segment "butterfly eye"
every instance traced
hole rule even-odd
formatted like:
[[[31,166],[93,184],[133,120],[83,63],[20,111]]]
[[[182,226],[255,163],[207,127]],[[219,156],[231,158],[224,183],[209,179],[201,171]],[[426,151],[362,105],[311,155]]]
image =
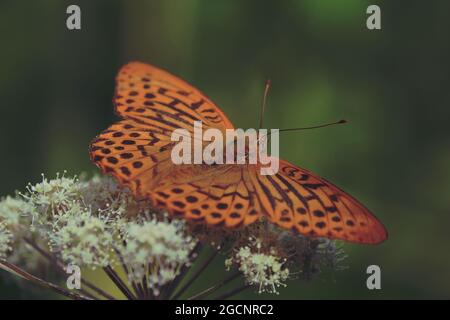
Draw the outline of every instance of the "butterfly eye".
[[[211,167],[217,167],[218,165],[219,164],[215,162],[209,163],[203,162],[202,165],[203,168],[207,169]]]

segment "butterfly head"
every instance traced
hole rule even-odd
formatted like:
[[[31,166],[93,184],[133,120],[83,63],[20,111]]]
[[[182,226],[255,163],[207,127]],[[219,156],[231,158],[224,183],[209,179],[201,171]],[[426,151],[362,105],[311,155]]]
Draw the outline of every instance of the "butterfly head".
[[[243,137],[239,136],[232,140],[227,142],[225,149],[225,155],[224,159],[225,163],[229,163],[244,164],[249,162],[250,157],[256,156],[256,148],[252,147],[252,144],[249,138],[244,136]]]

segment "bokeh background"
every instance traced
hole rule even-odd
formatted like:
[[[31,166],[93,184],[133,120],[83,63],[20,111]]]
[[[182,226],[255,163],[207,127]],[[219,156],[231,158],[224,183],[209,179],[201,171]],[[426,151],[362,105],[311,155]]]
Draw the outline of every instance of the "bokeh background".
[[[88,144],[93,137],[115,120],[111,101],[115,74],[122,65],[132,60],[141,60],[164,68],[184,78],[208,94],[238,127],[255,127],[258,122],[260,104],[265,79],[270,78],[273,84],[265,120],[267,127],[284,128],[317,124],[344,118],[350,121],[349,125],[281,135],[281,154],[283,158],[324,176],[362,200],[385,224],[390,234],[389,240],[378,246],[346,245],[348,269],[328,277],[319,277],[310,282],[291,281],[278,297],[289,299],[325,298],[387,299],[396,298],[450,298],[450,127],[450,85],[449,58],[450,2],[442,0],[367,1],[363,0],[220,1],[186,0],[118,1],[0,0],[0,194],[5,195],[39,180],[41,171],[52,177],[58,171],[68,170],[69,174],[97,171],[88,158]],[[44,297],[44,292],[23,290],[13,281],[5,281],[3,276],[0,281],[0,298],[21,298]],[[65,27],[66,9],[69,4],[78,4],[82,11],[82,31],[70,31]],[[366,9],[369,4],[379,4],[382,11],[382,31],[369,31],[366,27]],[[375,263],[382,268],[382,290],[369,291],[366,287],[366,267]],[[251,290],[237,297],[257,298]]]

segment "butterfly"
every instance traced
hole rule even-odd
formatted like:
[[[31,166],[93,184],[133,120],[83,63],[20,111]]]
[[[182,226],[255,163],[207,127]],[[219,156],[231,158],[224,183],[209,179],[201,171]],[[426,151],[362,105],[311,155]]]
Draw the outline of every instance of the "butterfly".
[[[278,226],[309,237],[322,237],[366,244],[378,244],[387,238],[387,230],[372,213],[353,197],[328,181],[306,170],[280,159],[278,173],[271,175],[261,175],[258,164],[175,165],[171,160],[171,151],[174,145],[170,134],[176,129],[181,128],[192,132],[194,121],[202,121],[204,129],[215,128],[224,133],[226,129],[234,129],[233,125],[221,109],[199,90],[177,77],[159,68],[139,62],[131,62],[121,68],[116,79],[116,91],[113,100],[116,112],[121,119],[99,135],[92,141],[90,148],[91,159],[104,173],[113,175],[122,186],[129,188],[136,198],[149,200],[152,206],[165,210],[173,216],[208,225],[229,228],[249,225],[263,218]]]

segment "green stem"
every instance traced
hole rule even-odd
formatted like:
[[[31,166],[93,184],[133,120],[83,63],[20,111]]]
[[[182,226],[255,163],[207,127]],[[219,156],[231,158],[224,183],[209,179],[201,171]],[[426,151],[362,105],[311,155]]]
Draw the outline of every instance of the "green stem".
[[[0,267],[5,270],[22,278],[45,288],[51,289],[57,293],[69,298],[76,300],[92,300],[89,297],[68,291],[52,283],[48,282],[29,273],[17,266],[6,261],[7,260],[0,259]]]
[[[216,291],[228,283],[232,281],[237,278],[240,274],[240,271],[236,271],[223,280],[204,290],[187,299],[189,300],[193,300],[200,299]]]
[[[194,274],[172,298],[173,299],[175,300],[179,298],[189,287],[204,271],[217,255],[217,251],[214,251],[205,261],[201,266]]]
[[[46,259],[50,262],[54,264],[60,274],[66,275],[64,267],[62,263],[56,259],[56,257],[47,252],[38,245],[32,240],[28,238],[24,238],[25,242],[28,244]],[[105,298],[111,300],[116,300],[113,296],[107,293],[90,282],[81,278],[81,283],[96,293]],[[80,291],[85,295],[89,296],[92,298],[97,298],[85,290],[81,289]]]
[[[130,291],[128,287],[123,281],[117,274],[110,266],[108,266],[103,268],[103,269],[119,290],[130,300],[136,300],[136,296]]]
[[[145,299],[144,294],[140,289],[136,283],[135,281],[131,280],[130,279],[131,285],[134,291],[134,295],[139,299]],[[125,273],[130,280],[129,274],[130,276],[130,271],[126,265],[124,260],[122,256],[117,248],[114,248],[114,250],[120,261],[122,267]],[[132,268],[131,271],[132,272],[133,272]],[[127,286],[126,286],[127,288],[129,287]]]
[[[181,269],[179,273],[176,277],[176,278],[163,288],[162,287],[161,293],[158,298],[161,299],[166,299],[172,295],[178,286],[180,282],[184,279],[187,274],[189,270],[189,266],[185,264]],[[191,261],[195,258],[203,248],[203,246],[199,241],[189,254],[190,260]]]
[[[229,298],[243,291],[250,287],[247,285],[243,285],[239,287],[226,292],[225,293],[214,298],[212,299],[215,300],[224,300]]]

